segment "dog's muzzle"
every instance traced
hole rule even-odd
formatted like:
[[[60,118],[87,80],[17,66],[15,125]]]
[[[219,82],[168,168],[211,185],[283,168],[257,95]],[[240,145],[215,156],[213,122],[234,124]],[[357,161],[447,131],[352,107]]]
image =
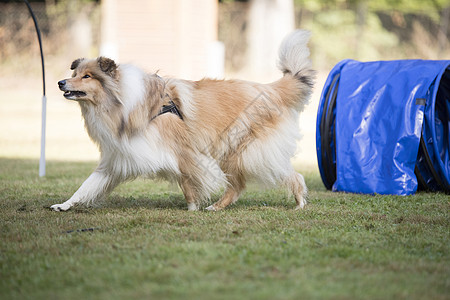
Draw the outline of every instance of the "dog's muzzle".
[[[67,82],[66,80],[62,80],[58,82],[58,86],[60,90],[64,92],[64,97],[71,100],[75,100],[78,98],[86,96],[86,93],[81,91],[73,91],[69,90],[66,86]]]

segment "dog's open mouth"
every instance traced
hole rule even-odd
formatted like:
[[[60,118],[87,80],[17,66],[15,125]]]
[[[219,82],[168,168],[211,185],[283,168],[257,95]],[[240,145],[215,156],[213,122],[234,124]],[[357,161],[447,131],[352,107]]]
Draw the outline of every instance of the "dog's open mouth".
[[[64,91],[64,97],[68,99],[74,99],[86,96],[86,93],[81,91]]]

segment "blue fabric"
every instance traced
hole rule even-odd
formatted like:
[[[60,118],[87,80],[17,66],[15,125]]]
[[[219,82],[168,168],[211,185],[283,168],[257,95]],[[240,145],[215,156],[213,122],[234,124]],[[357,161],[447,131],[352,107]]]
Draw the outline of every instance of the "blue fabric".
[[[430,174],[425,178],[429,187],[433,190],[450,190],[450,61],[447,61],[447,70],[439,75],[436,79],[435,88],[433,89],[432,100],[425,110],[425,124],[423,132],[423,137],[425,141],[427,149],[437,173],[438,181]]]
[[[333,185],[333,191],[341,191],[359,193],[409,195],[416,192],[418,185],[417,179],[414,173],[425,114],[425,118],[428,125],[424,127],[424,137],[432,160],[447,185],[450,174],[449,143],[449,103],[450,89],[438,88],[442,76],[450,82],[450,76],[445,70],[450,65],[450,61],[434,61],[412,60],[368,62],[364,63],[346,59],[340,63],[331,71],[323,90],[317,118],[325,111],[321,107],[330,99],[324,99],[329,87],[334,76],[340,72],[339,85],[336,101],[334,146],[336,165],[336,180]],[[323,146],[320,142],[321,133],[317,132],[316,139],[319,167],[323,179],[322,167],[324,163],[319,154]],[[435,114],[436,97],[442,98],[439,102],[439,108]],[[424,105],[426,100],[426,110]]]

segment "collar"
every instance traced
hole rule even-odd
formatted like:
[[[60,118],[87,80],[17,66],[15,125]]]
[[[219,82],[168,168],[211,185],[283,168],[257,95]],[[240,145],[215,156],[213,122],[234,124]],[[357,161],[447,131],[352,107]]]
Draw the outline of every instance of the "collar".
[[[183,120],[183,117],[181,113],[175,104],[172,100],[170,100],[168,105],[163,105],[160,111],[153,119],[163,114],[168,113],[172,113],[176,115],[182,120]]]

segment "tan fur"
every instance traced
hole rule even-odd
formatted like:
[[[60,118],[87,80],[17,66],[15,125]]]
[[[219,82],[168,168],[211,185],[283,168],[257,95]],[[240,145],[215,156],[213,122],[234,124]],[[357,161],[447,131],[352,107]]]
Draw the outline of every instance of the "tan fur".
[[[101,161],[97,170],[67,202],[52,206],[55,210],[66,210],[76,203],[89,202],[106,195],[120,182],[141,175],[156,175],[177,180],[185,196],[189,209],[194,209],[221,187],[226,187],[222,198],[207,209],[219,210],[236,201],[245,188],[247,180],[254,178],[269,183],[281,182],[293,192],[298,208],[303,207],[305,203],[306,187],[302,176],[294,171],[288,160],[295,150],[296,124],[298,113],[303,110],[311,92],[312,73],[306,62],[296,64],[291,62],[293,56],[287,51],[283,63],[284,77],[268,85],[238,80],[219,80],[205,79],[196,81],[162,78],[155,74],[146,74],[132,66],[119,66],[112,60],[102,57],[93,60],[79,59],[72,62],[73,77],[59,82],[66,98],[79,101],[89,135],[99,146],[101,153]],[[183,119],[172,113],[157,115],[163,105],[167,105],[171,101],[178,107]],[[289,70],[290,65],[301,65],[302,70]]]

